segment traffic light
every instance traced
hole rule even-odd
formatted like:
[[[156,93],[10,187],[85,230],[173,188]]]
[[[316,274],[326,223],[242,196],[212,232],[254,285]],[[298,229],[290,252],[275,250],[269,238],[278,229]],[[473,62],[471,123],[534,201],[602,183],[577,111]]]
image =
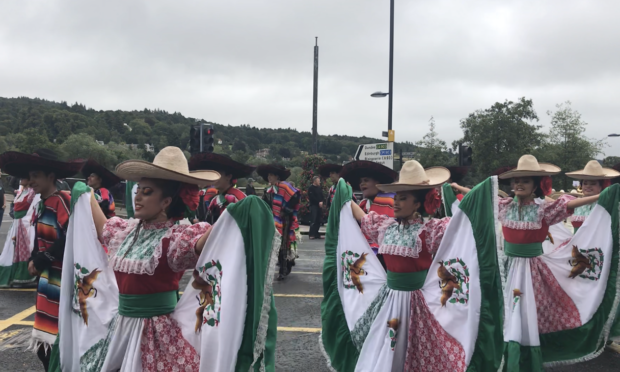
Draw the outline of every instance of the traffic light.
[[[473,160],[473,150],[470,146],[460,145],[459,150],[459,166],[468,166],[466,167],[472,166]]]
[[[200,133],[200,126],[192,126],[190,129],[190,136],[189,140],[190,148],[190,152],[192,155],[200,152],[200,146],[201,142]]]
[[[212,153],[214,150],[214,140],[213,136],[214,132],[212,125],[208,125],[210,126],[206,126],[203,128],[202,147],[202,152]]]

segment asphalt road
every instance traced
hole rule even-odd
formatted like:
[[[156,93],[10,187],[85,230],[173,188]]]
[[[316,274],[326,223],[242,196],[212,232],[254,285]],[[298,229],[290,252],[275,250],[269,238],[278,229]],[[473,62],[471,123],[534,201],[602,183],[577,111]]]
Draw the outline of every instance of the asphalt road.
[[[328,372],[324,358],[319,349],[318,340],[320,325],[320,306],[322,298],[322,286],[321,277],[324,240],[309,240],[305,239],[299,250],[299,257],[291,275],[283,282],[274,281],[275,300],[278,313],[277,371],[296,371]],[[0,290],[0,371],[43,371],[40,363],[35,355],[24,351],[29,339],[35,295],[32,289],[20,290]],[[620,371],[620,355],[605,351],[602,355],[592,361],[575,365],[550,368],[546,370],[557,372]],[[0,230],[0,244],[4,242],[12,220],[6,215]],[[181,284],[183,289],[190,277],[188,272]]]

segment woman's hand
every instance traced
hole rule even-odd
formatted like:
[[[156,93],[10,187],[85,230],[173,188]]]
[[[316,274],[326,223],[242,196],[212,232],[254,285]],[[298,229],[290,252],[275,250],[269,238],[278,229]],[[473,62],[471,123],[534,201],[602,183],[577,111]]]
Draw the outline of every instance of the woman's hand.
[[[40,275],[40,272],[37,271],[32,260],[28,264],[28,271],[31,276],[35,276],[35,277]]]
[[[452,188],[457,190],[463,194],[464,195],[471,191],[471,189],[462,186],[455,182],[454,182],[449,185],[452,187]]]
[[[200,255],[212,230],[212,226],[209,226],[209,227],[205,234],[203,234],[196,243],[195,250],[196,255]]]

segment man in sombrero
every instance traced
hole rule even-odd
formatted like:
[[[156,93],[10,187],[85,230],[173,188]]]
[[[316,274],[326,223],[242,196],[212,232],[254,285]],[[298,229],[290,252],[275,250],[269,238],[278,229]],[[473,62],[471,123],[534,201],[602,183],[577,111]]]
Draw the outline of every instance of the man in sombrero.
[[[109,189],[119,184],[122,180],[112,172],[94,160],[93,159],[89,159],[82,168],[81,172],[87,179],[87,184],[94,190],[97,201],[104,214],[108,219],[115,216],[115,204],[113,196]]]
[[[192,156],[189,161],[189,169],[197,173],[202,170],[215,170],[221,174],[221,178],[212,185],[212,188],[216,190],[216,194],[209,192],[205,193],[204,199],[204,203],[207,207],[206,214],[206,222],[214,224],[229,204],[233,204],[245,198],[247,195],[235,187],[237,179],[250,176],[255,169],[255,167],[243,164],[233,160],[227,155],[211,153],[199,153]]]
[[[278,261],[280,266],[279,271],[278,280],[283,280],[290,272],[295,263],[295,259],[297,255],[297,244],[296,231],[299,226],[297,214],[299,208],[300,192],[288,182],[285,181],[291,174],[290,170],[279,164],[260,165],[256,171],[263,179],[268,181],[270,185],[265,191],[263,198],[270,206],[272,210],[275,226],[277,230],[282,236],[282,241]]]
[[[78,162],[61,162],[54,151],[47,149],[40,149],[31,154],[10,151],[0,155],[1,168],[11,176],[30,179],[30,185],[36,194],[40,194],[41,200],[32,222],[36,229],[34,246],[28,266],[29,274],[40,277],[37,289],[36,310],[33,330],[29,350],[35,351],[47,372],[51,347],[55,340],[58,330],[58,305],[60,298],[60,284],[62,264],[65,242],[65,237],[68,226],[70,206],[70,197],[68,193],[58,191],[55,184],[58,179],[72,176],[79,172],[84,163]]]
[[[329,179],[333,183],[328,192],[328,195],[326,203],[328,210],[331,205],[336,190],[336,186],[340,177],[340,173],[343,167],[342,165],[334,164],[323,164],[318,169],[320,176],[326,180]],[[353,194],[352,199],[356,204],[357,202],[356,198]]]
[[[394,217],[394,193],[381,192],[377,187],[378,184],[386,184],[396,181],[398,174],[391,169],[375,162],[358,160],[345,164],[340,172],[340,176],[352,186],[353,190],[360,190],[364,198],[359,205],[365,213],[373,212],[390,217]],[[378,250],[378,245],[368,240],[371,247],[376,254]]]

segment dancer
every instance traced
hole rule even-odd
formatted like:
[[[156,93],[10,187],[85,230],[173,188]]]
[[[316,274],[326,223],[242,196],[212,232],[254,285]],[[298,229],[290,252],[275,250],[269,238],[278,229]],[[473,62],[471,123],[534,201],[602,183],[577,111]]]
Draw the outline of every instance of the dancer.
[[[322,306],[323,327],[320,341],[331,365],[336,371],[465,371],[468,367],[483,371],[498,370],[502,352],[494,345],[501,344],[500,284],[495,254],[496,247],[493,205],[497,183],[495,179],[488,179],[460,204],[450,224],[451,218],[426,220],[425,216],[434,214],[442,202],[436,189],[450,178],[449,170],[442,167],[423,168],[417,161],[407,161],[401,168],[399,182],[377,185],[381,191],[395,193],[394,206],[395,219],[371,211],[368,215],[350,200],[351,190],[340,180],[333,207],[342,205],[341,210],[333,208],[330,212],[323,278],[325,297]],[[357,227],[357,222],[361,223],[364,234],[377,244],[387,266],[387,276]]]
[[[323,179],[328,180],[328,179],[332,182],[332,186],[330,187],[326,201],[326,206],[328,210],[334,197],[338,181],[340,178],[340,173],[343,167],[342,165],[334,164],[324,164],[318,167],[318,171],[320,175]],[[357,204],[357,199],[353,194],[352,199]]]
[[[6,152],[0,156],[0,165],[5,172],[16,177],[29,179],[30,186],[36,194],[40,194],[41,199],[32,223],[35,227],[36,238],[28,266],[28,270],[31,275],[39,277],[37,291],[36,310],[32,335],[29,349],[35,352],[41,361],[46,371],[49,365],[50,349],[56,337],[58,330],[58,303],[60,295],[60,282],[65,239],[69,216],[70,199],[69,194],[56,190],[56,179],[69,177],[78,173],[84,163],[77,162],[61,162],[54,151],[47,149],[38,149],[33,155],[16,152]]]
[[[206,217],[205,221],[211,224],[215,223],[228,205],[235,203],[247,197],[243,192],[235,187],[237,179],[250,176],[255,169],[255,167],[243,164],[232,160],[229,156],[212,153],[199,153],[192,156],[189,161],[189,168],[191,171],[208,170],[213,170],[219,172],[222,177],[214,183],[212,188],[217,192],[206,190],[204,198],[204,202],[207,207]]]
[[[339,175],[352,185],[354,190],[362,190],[363,198],[359,205],[366,213],[373,212],[390,217],[394,217],[394,193],[382,192],[376,187],[380,183],[387,184],[395,181],[397,177],[397,173],[391,169],[380,164],[368,161],[354,161],[344,165]],[[377,242],[372,242],[368,236],[368,240],[374,253],[377,254],[378,246]]]
[[[597,160],[590,160],[583,169],[576,171],[565,173],[568,177],[579,180],[583,195],[587,197],[600,194],[605,188],[611,185],[611,179],[620,177],[620,172],[610,168],[603,168]],[[576,208],[570,219],[576,233],[597,203],[592,203]]]
[[[87,177],[87,184],[95,190],[95,196],[104,214],[108,219],[115,216],[115,204],[113,196],[109,189],[110,189],[119,184],[123,180],[107,169],[92,159],[89,159],[84,165],[81,171],[84,176]]]
[[[539,163],[533,155],[524,155],[519,160],[517,167],[500,175],[501,179],[510,179],[516,198],[504,198],[499,200],[499,220],[503,227],[504,253],[507,257],[507,274],[504,292],[504,315],[505,371],[542,371],[543,365],[548,366],[573,363],[590,359],[598,355],[604,347],[616,309],[616,282],[608,283],[607,278],[616,278],[618,266],[618,244],[617,240],[618,218],[619,187],[610,188],[601,194],[578,199],[568,195],[561,196],[554,201],[544,197],[551,192],[551,176],[560,173],[560,168],[551,164]],[[598,204],[577,234],[566,244],[550,253],[543,253],[543,246],[549,227],[569,217],[576,208],[598,201]],[[453,186],[466,193],[470,190],[455,184]]]
[[[13,285],[25,285],[35,282],[37,278],[29,273],[28,268],[28,263],[33,247],[35,230],[31,222],[40,200],[40,195],[36,194],[33,189],[29,187],[29,180],[23,177],[19,182],[20,186],[14,201],[13,213],[14,219],[12,226],[8,233],[0,259],[0,287],[9,287]]]
[[[299,227],[297,213],[299,208],[300,192],[289,183],[285,181],[290,175],[290,171],[283,166],[278,164],[271,164],[267,165],[262,165],[257,168],[257,172],[263,179],[268,181],[270,185],[265,191],[262,198],[268,203],[272,210],[276,230],[282,235],[282,239],[278,262],[279,268],[278,280],[283,280],[291,271],[297,257],[297,240],[296,231]]]

